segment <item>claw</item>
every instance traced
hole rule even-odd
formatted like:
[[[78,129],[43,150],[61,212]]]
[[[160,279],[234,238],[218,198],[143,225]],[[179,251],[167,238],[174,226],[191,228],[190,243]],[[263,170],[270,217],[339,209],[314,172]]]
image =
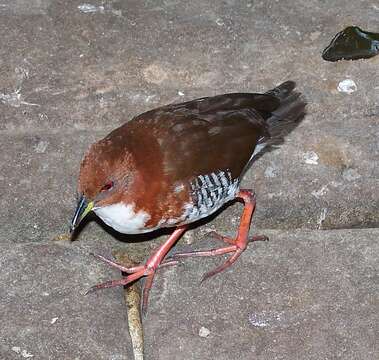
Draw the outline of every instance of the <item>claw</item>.
[[[256,235],[248,238],[248,242],[261,241],[269,241],[269,237],[265,235]]]
[[[124,278],[115,280],[112,280],[92,286],[93,287],[89,288],[85,294],[86,295],[100,289],[110,288],[118,286],[126,285],[144,276],[149,274],[150,273],[146,271],[148,270],[144,268],[143,270],[139,271],[136,272]],[[149,271],[153,273],[153,270]]]
[[[235,240],[231,238],[224,236],[221,235],[216,232],[216,231],[213,230],[208,233],[207,232],[207,237],[213,238],[213,239],[225,242],[229,244],[233,245],[235,244]]]
[[[232,256],[229,257],[225,262],[214,269],[206,273],[202,278],[200,283],[202,283],[206,280],[215,275],[223,271],[232,265],[239,257],[242,254],[243,250],[238,248],[237,248]]]
[[[95,285],[89,288],[84,294],[85,295],[87,295],[96,291],[100,289],[109,288],[117,286],[125,285],[127,280],[127,278],[123,278],[125,279],[112,280],[102,283]]]
[[[114,267],[128,275],[122,279],[112,280],[90,287],[85,294],[86,295],[100,289],[109,288],[119,286],[126,285],[141,278],[146,276],[146,282],[143,293],[144,299],[143,298],[142,308],[144,312],[146,312],[148,299],[149,290],[150,290],[156,270],[161,267],[177,265],[179,262],[174,259],[162,262],[164,258],[170,249],[176,242],[180,236],[184,233],[187,227],[183,226],[177,228],[162,246],[155,252],[149,258],[144,265],[133,267],[126,267],[114,261],[108,259],[100,255],[91,253],[91,255],[113,267]]]

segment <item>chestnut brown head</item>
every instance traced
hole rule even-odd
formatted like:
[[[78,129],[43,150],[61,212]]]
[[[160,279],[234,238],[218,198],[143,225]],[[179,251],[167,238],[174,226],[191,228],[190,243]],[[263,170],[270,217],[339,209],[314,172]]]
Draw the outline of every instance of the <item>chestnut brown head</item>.
[[[133,164],[131,155],[125,146],[119,146],[107,137],[91,146],[82,161],[78,183],[78,201],[75,213],[71,222],[70,231],[74,231],[75,229],[88,213],[93,209],[113,204],[121,201],[121,198],[127,189],[133,176]]]

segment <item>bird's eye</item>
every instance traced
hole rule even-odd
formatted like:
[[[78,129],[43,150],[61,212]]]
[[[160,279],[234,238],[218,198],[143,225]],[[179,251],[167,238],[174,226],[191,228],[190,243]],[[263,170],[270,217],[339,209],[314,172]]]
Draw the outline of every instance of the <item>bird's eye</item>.
[[[113,181],[110,181],[108,182],[103,186],[101,190],[102,192],[111,190],[112,189],[114,185]]]

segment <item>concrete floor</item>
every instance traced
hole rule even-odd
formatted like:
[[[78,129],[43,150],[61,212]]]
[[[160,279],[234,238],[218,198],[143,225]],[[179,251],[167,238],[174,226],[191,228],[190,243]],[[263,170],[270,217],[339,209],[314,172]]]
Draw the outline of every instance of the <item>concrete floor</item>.
[[[264,244],[253,244],[234,268],[199,287],[199,276],[220,259],[189,260],[180,268],[163,271],[157,277],[145,323],[146,359],[378,359],[378,259],[377,244],[379,217],[379,145],[379,56],[368,60],[329,63],[322,60],[321,53],[335,34],[348,25],[358,25],[364,29],[378,32],[379,7],[375,1],[214,1],[116,1],[94,2],[42,0],[0,0],[0,262],[1,266],[0,331],[0,359],[17,359],[33,355],[35,359],[131,359],[125,308],[120,288],[83,297],[82,292],[90,285],[120,275],[87,255],[92,251],[107,255],[115,248],[124,249],[141,262],[166,235],[158,233],[143,237],[120,236],[99,223],[91,220],[82,230],[76,242],[62,241],[75,205],[76,179],[83,151],[94,141],[139,113],[163,104],[232,91],[264,91],[285,80],[295,80],[309,103],[307,116],[281,147],[258,160],[245,176],[244,185],[257,191],[258,204],[252,232],[269,232],[272,241]],[[188,232],[178,246],[206,248],[211,244],[203,236],[211,228],[230,235],[235,231],[241,209],[236,203],[208,222]],[[346,78],[355,81],[356,89],[350,94],[337,89]],[[207,337],[198,336],[201,326],[211,331]]]

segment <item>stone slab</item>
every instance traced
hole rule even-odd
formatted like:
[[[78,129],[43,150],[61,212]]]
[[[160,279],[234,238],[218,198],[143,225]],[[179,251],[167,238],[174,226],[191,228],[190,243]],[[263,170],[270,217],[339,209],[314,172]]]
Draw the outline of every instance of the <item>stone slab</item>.
[[[367,126],[378,118],[377,95],[377,73],[378,57],[362,61],[329,63],[321,59],[321,53],[335,34],[347,25],[358,24],[367,30],[376,31],[378,11],[373,1],[350,2],[339,0],[329,3],[292,1],[290,6],[284,2],[246,2],[234,1],[220,2],[195,0],[190,3],[179,1],[129,2],[113,1],[102,4],[88,4],[77,1],[45,0],[20,0],[3,2],[0,14],[0,30],[2,37],[0,48],[0,60],[1,130],[76,129],[110,126],[114,127],[140,112],[161,104],[229,91],[250,91],[263,90],[279,82],[290,78],[297,81],[309,100],[314,118],[306,133],[319,126],[332,123],[343,129],[350,118],[357,119],[357,129],[364,122]],[[337,93],[338,83],[349,77],[357,83],[357,91],[351,95]]]
[[[96,283],[120,276],[117,271],[113,271],[90,256],[88,246],[61,241],[53,243],[5,244],[1,242],[0,261],[1,266],[0,281],[1,296],[0,303],[0,358],[6,360],[27,358],[40,359],[95,359],[124,360],[131,358],[130,345],[126,311],[121,287],[105,292],[98,292],[84,296],[84,291]],[[92,243],[91,249],[96,252],[105,253],[104,246]]]
[[[179,266],[158,271],[152,291],[147,315],[144,319],[145,351],[146,359],[252,359],[338,359],[373,360],[377,358],[378,316],[378,229],[359,230],[309,231],[265,231],[271,237],[269,242],[252,244],[231,269],[200,285],[201,275],[218,264],[224,258],[188,259]],[[130,359],[131,355],[124,298],[121,289],[109,289],[84,296],[83,292],[92,284],[120,277],[118,272],[95,260],[89,253],[94,252],[110,257],[110,251],[107,242],[84,240],[72,243],[66,242],[0,244],[1,282],[0,316],[2,320],[0,331],[0,354],[2,359],[19,359],[32,355],[37,359]],[[221,245],[209,240],[204,240],[196,245],[183,245],[173,250],[178,251]]]
[[[191,359],[242,359],[289,359],[341,359],[372,360],[377,359],[379,349],[377,340],[379,331],[378,272],[378,229],[357,230],[265,232],[271,237],[269,243],[253,243],[232,268],[200,285],[201,275],[223,261],[222,257],[217,259],[201,258],[186,260],[183,266],[163,270],[157,277],[152,291],[148,315],[145,321],[146,351],[148,360]],[[205,249],[210,245],[205,241],[196,248]]]

